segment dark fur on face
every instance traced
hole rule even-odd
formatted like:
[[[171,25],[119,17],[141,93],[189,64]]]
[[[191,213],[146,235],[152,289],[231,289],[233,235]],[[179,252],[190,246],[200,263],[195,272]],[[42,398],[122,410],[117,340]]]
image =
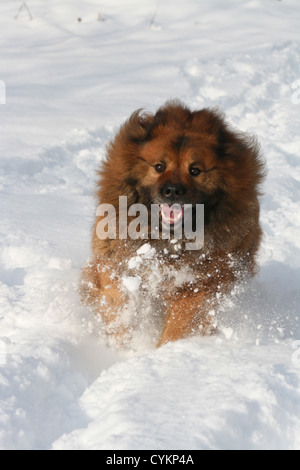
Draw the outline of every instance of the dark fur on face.
[[[260,155],[258,144],[254,138],[231,129],[220,112],[214,109],[206,109],[192,111],[177,101],[168,102],[154,114],[148,113],[138,110],[127,120],[107,149],[107,156],[99,173],[98,203],[112,204],[118,213],[119,196],[127,196],[129,206],[135,203],[142,203],[148,207],[152,204],[158,204],[164,207],[176,204],[182,205],[187,204],[204,204],[205,212],[205,243],[202,253],[209,256],[218,272],[223,270],[224,290],[234,283],[235,276],[224,263],[228,254],[238,260],[245,271],[253,275],[256,267],[255,258],[261,238],[261,231],[259,223],[259,188],[264,176],[264,163]],[[110,258],[110,263],[116,259],[116,264],[125,245],[123,240],[99,240],[94,231],[92,247],[95,260],[102,256]],[[179,262],[197,266],[200,254],[196,252],[192,253],[182,252]],[[163,251],[167,242],[159,240],[149,240],[157,249]],[[198,287],[207,296],[208,290],[212,294],[216,284],[212,283],[209,288],[203,285]],[[136,245],[127,243],[126,248],[128,255],[136,249]],[[201,267],[202,271],[206,269],[209,276],[212,263]],[[99,278],[96,284],[101,286],[103,282]],[[192,311],[194,307],[185,307]],[[170,336],[176,337],[174,331]]]

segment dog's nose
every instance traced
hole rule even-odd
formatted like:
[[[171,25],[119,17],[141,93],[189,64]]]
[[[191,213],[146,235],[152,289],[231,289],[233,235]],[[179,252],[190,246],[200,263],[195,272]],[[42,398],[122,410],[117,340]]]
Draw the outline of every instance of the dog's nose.
[[[178,199],[186,194],[186,189],[184,185],[177,183],[167,183],[163,186],[162,191],[162,195],[165,197],[171,199],[169,200],[174,200]]]

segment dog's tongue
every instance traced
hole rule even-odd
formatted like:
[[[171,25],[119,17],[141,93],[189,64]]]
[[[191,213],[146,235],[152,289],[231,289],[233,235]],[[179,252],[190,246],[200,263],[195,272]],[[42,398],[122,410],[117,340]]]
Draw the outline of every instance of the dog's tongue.
[[[161,207],[161,211],[162,221],[167,224],[171,225],[172,224],[176,224],[183,216],[183,209],[179,204],[175,204],[172,206],[166,205],[168,204],[163,204]]]

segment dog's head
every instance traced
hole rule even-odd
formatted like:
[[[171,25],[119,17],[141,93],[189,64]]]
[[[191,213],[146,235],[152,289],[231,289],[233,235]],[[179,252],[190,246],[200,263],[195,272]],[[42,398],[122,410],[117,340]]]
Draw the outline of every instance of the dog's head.
[[[257,186],[261,181],[263,174],[263,167],[259,157],[258,147],[254,140],[244,135],[230,130],[221,114],[215,110],[204,109],[199,111],[191,111],[178,102],[169,102],[154,115],[136,111],[121,128],[119,133],[108,148],[108,158],[101,171],[100,190],[100,200],[117,204],[118,195],[126,195],[130,204],[138,202],[148,207],[152,204],[160,205],[162,222],[171,225],[182,222],[184,213],[181,208],[186,204],[192,205],[205,204],[206,214],[225,203],[224,211],[242,208],[243,201],[257,197]],[[176,208],[171,213],[169,208],[176,203]]]

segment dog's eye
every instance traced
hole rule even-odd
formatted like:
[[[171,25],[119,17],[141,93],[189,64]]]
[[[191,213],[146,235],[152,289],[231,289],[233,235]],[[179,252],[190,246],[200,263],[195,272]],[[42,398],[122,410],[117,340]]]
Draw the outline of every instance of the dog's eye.
[[[160,173],[164,172],[165,170],[165,165],[162,163],[157,163],[154,167],[157,172]]]
[[[198,176],[201,172],[203,170],[198,169],[200,168],[194,167],[190,167],[189,171],[190,173],[190,175],[194,176]]]

